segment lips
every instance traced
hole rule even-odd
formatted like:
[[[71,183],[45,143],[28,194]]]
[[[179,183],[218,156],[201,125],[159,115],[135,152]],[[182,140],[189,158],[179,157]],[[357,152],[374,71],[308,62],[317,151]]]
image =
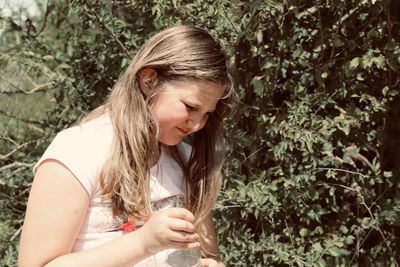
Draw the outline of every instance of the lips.
[[[178,131],[184,135],[188,135],[190,131],[189,130],[185,130],[177,127]]]

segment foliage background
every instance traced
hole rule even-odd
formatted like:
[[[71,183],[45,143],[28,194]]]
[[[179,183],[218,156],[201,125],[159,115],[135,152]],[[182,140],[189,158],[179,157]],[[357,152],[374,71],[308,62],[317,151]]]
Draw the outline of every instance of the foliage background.
[[[235,111],[226,123],[228,154],[224,171],[224,188],[215,211],[220,247],[227,266],[400,266],[400,200],[399,193],[400,157],[399,91],[400,37],[400,0],[275,0],[227,1],[173,0],[73,1],[49,1],[39,5],[41,12],[36,16],[28,16],[25,9],[0,19],[0,266],[15,266],[20,231],[32,176],[31,169],[57,132],[71,125],[102,102],[134,53],[147,38],[167,26],[179,24],[192,24],[207,28],[224,44],[230,56],[239,97]]]

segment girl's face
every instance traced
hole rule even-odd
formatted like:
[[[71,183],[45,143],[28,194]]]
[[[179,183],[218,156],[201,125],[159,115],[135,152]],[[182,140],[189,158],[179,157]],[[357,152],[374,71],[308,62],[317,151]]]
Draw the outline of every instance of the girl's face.
[[[224,89],[219,85],[215,83],[207,81],[194,81],[186,82],[178,81],[164,84],[161,90],[150,102],[153,115],[158,122],[159,132],[159,141],[164,144],[172,146],[178,144],[184,137],[202,129],[205,125],[209,116],[216,108],[217,103],[224,93]]]

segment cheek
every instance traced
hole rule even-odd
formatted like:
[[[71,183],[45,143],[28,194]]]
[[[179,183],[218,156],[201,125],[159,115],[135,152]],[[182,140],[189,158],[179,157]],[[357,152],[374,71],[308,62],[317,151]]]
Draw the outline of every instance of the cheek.
[[[187,119],[188,115],[185,107],[181,105],[177,104],[173,104],[168,106],[162,107],[153,106],[152,109],[153,115],[159,124],[159,125],[163,127],[168,126],[174,126],[170,124],[174,124],[179,123]]]

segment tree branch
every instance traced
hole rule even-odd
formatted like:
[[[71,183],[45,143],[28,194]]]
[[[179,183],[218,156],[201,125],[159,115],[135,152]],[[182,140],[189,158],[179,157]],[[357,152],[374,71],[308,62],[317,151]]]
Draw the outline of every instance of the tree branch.
[[[0,168],[0,172],[4,171],[11,168],[21,167],[25,167],[29,168],[33,167],[35,163],[16,162],[14,162],[3,166]]]
[[[12,81],[2,76],[0,76],[0,79],[7,82],[8,83],[13,87],[19,91],[4,91],[1,93],[7,95],[22,94],[20,93],[24,94],[29,95],[38,91],[45,91],[45,88],[50,86],[53,85],[53,82],[43,83],[45,84],[39,84],[33,83],[34,87],[28,91],[23,89],[17,85]]]
[[[21,118],[18,117],[12,114],[10,114],[6,112],[5,111],[0,109],[0,114],[1,114],[7,117],[15,119],[19,121],[21,121],[25,123],[40,125],[41,125],[41,122],[39,121],[32,120]]]
[[[4,160],[8,158],[13,154],[22,148],[23,148],[33,143],[37,142],[37,140],[32,140],[27,142],[26,142],[22,144],[18,144],[17,143],[16,148],[15,148],[6,154],[0,154],[0,160]]]
[[[49,3],[50,1],[48,0],[46,6],[46,11],[43,24],[41,28],[36,35],[34,35],[35,38],[39,36],[43,31],[47,23],[47,18],[49,14]]]
[[[90,10],[85,7],[83,7],[83,9],[95,17],[98,23],[99,23],[111,34],[114,39],[118,44],[126,55],[131,59],[132,59],[132,57],[127,49],[123,44],[118,38],[116,34],[110,29],[107,26],[100,18],[97,14],[97,13]]]

